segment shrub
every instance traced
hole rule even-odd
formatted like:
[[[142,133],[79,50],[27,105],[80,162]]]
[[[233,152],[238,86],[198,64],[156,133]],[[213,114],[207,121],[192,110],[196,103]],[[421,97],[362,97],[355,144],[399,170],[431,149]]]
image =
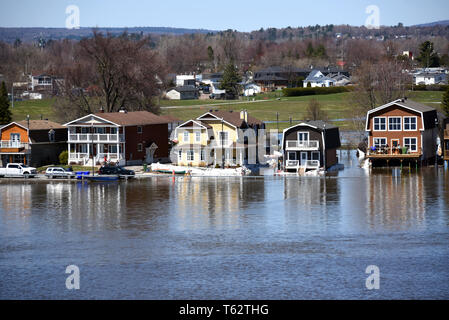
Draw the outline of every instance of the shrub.
[[[64,151],[62,151],[59,156],[59,160],[60,164],[67,165],[68,163],[68,151],[66,150]]]
[[[347,86],[343,87],[339,87],[333,86],[335,87],[316,87],[312,88],[308,87],[304,88],[284,88],[283,91],[283,95],[287,97],[300,96],[316,95],[333,94],[345,92],[348,92],[352,90],[352,88]]]

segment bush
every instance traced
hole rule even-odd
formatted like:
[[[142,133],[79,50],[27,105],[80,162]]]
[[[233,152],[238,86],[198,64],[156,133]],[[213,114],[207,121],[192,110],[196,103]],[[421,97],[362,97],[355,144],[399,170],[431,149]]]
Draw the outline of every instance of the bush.
[[[344,87],[319,87],[309,88],[311,87],[303,88],[285,88],[282,90],[285,97],[301,96],[316,95],[333,94],[347,92],[351,91],[353,89],[350,87],[346,86]]]
[[[59,156],[59,160],[60,164],[67,165],[68,163],[68,151],[66,150],[64,151],[62,151]]]

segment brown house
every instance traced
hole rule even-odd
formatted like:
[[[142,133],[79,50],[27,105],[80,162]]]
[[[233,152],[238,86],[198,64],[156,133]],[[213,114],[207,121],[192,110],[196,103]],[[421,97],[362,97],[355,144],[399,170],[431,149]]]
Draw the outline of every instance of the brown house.
[[[405,160],[413,162],[416,164],[423,161],[428,162],[433,160],[436,154],[436,142],[438,135],[438,121],[436,109],[404,98],[405,99],[399,99],[369,111],[367,115],[366,126],[366,130],[368,133],[368,145],[367,156],[373,164],[385,164],[389,165],[393,160],[397,163],[401,163]]]
[[[319,121],[308,121],[288,128],[283,131],[282,144],[284,152],[284,167],[285,171],[314,170],[321,168],[328,169],[338,163],[337,153],[337,149],[341,146],[339,130],[336,126]]]
[[[164,118],[147,111],[141,111],[129,112],[123,110],[119,112],[91,114],[65,124],[68,129],[68,137],[69,163],[86,165],[94,163],[97,164],[108,162],[116,163],[122,165],[136,165],[144,163],[142,162],[151,163],[157,161],[168,160],[168,120]]]
[[[66,149],[67,135],[67,129],[60,124],[46,120],[32,120],[28,121],[13,122],[0,128],[1,139],[0,154],[2,166],[4,166],[8,163],[22,163],[36,167],[51,164],[59,163],[59,154]]]

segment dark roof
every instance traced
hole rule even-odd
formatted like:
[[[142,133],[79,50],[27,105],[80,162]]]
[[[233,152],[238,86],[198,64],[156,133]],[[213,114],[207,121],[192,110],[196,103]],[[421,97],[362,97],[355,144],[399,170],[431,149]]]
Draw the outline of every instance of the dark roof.
[[[402,99],[404,100],[398,100],[397,103],[401,105],[405,106],[411,109],[413,109],[419,112],[424,112],[435,111],[436,109],[426,105],[416,102],[412,100],[406,99]]]
[[[165,119],[169,122],[181,122],[182,120],[178,118],[171,115],[161,115],[160,117]]]
[[[131,112],[124,112],[102,113],[97,113],[94,115],[122,126],[144,125],[153,124],[165,124],[171,122],[167,119],[163,117],[159,116],[147,111],[135,111]]]
[[[198,120],[192,120],[192,119],[187,121],[182,125],[184,126],[189,123],[191,123],[195,122],[199,123],[208,129],[212,129],[212,127],[208,124],[202,121]]]
[[[338,127],[332,124],[324,122],[325,121],[319,120],[309,120],[311,121],[307,121],[301,122],[316,127],[321,130],[327,130],[331,129],[338,128]]]
[[[65,129],[67,128],[58,123],[52,121],[46,120],[29,120],[29,130],[40,130],[61,129]],[[18,122],[18,124],[26,128],[28,128],[28,123],[27,119],[22,121]]]
[[[195,86],[191,85],[187,85],[183,86],[175,87],[169,90],[169,91],[174,90],[180,92],[186,92],[197,91],[197,88]]]
[[[244,119],[240,119],[240,112],[234,112],[218,110],[219,111],[211,111],[210,113],[219,118],[223,118],[226,121],[239,128],[244,127],[245,122]],[[261,125],[263,124],[263,122],[257,118],[253,117],[248,114],[247,117],[247,122],[248,126]]]

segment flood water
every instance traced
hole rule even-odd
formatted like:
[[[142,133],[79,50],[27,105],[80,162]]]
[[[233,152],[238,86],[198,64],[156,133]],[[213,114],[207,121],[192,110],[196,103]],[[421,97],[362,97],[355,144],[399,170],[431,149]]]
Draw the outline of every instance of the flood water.
[[[410,172],[405,168],[401,176],[393,176],[390,170],[367,171],[358,167],[354,153],[340,156],[346,170],[327,177],[276,177],[270,176],[225,178],[161,177],[109,184],[53,181],[0,180],[0,299],[42,299],[51,298],[74,299],[368,299],[449,299],[449,173],[441,169],[425,168]],[[66,290],[66,266],[74,264],[80,268],[80,290]],[[380,268],[380,290],[367,290],[365,268],[374,264]]]

